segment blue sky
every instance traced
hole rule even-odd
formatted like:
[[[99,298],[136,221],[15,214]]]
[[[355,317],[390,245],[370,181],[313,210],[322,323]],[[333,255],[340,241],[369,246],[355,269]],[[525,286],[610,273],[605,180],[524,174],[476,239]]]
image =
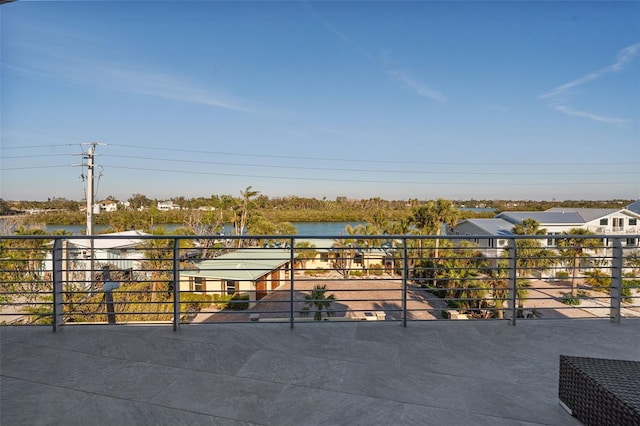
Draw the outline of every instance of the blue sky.
[[[160,199],[228,194],[237,195],[248,186],[270,197],[289,196],[412,199],[640,199],[640,2],[572,2],[420,2],[17,2],[1,5],[1,96],[0,197],[7,200],[84,199],[82,153],[90,142],[105,144],[96,146],[97,198],[126,199],[137,193]]]

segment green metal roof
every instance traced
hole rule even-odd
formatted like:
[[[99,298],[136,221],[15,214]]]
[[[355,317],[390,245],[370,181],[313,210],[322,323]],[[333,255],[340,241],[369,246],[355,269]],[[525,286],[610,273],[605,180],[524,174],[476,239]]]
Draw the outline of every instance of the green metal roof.
[[[290,261],[290,250],[255,248],[248,248],[225,254],[215,258],[202,261],[195,264],[197,270],[185,270],[180,273],[182,276],[193,277],[200,277],[212,279],[247,281],[254,281],[285,264]]]

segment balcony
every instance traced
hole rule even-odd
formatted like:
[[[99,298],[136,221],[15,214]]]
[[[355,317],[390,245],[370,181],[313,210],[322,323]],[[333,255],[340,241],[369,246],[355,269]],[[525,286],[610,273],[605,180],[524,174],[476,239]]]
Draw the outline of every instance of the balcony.
[[[506,248],[493,255],[472,242],[476,236],[347,236],[325,237],[275,236],[230,237],[210,236],[154,236],[128,233],[92,237],[52,236],[1,237],[0,242],[0,324],[50,324],[54,332],[65,325],[94,323],[115,324],[170,324],[175,331],[183,324],[207,323],[284,322],[290,325],[311,320],[347,322],[359,320],[409,322],[463,319],[482,320],[507,320],[513,325],[520,319],[609,318],[618,323],[622,317],[640,317],[640,250],[622,244],[626,237],[602,239],[600,235],[571,237],[570,244],[559,239],[555,249],[544,248],[545,237],[522,236],[506,238]]]
[[[52,333],[48,326],[0,327],[0,423],[10,425],[115,425],[207,425],[214,424],[307,425],[396,424],[439,425],[581,425],[561,408],[558,401],[559,354],[638,360],[640,352],[640,321],[631,319],[616,324],[606,320],[582,320],[560,319],[552,321],[520,321],[516,328],[503,321],[438,321],[412,322],[407,328],[390,321],[330,322],[296,324],[295,328],[275,323],[182,325],[177,332],[163,325],[66,326],[62,332]]]
[[[539,251],[532,236],[510,238],[503,256],[489,259],[463,237],[339,236],[328,238],[289,236],[218,237],[145,236],[132,243],[130,237],[94,236],[88,249],[78,249],[80,237],[1,237],[0,270],[3,305],[0,320],[13,326],[0,327],[1,424],[391,424],[580,424],[558,405],[558,359],[560,354],[638,360],[640,355],[640,317],[637,252],[609,237],[610,247],[596,246],[585,237],[584,245],[563,251]],[[126,240],[130,248],[116,250],[119,240]]]

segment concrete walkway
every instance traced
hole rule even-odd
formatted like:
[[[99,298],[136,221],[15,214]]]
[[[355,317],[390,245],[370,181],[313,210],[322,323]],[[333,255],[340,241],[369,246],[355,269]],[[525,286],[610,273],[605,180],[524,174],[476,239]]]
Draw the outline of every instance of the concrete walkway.
[[[291,330],[287,324],[202,324],[183,326],[175,333],[170,326],[68,326],[54,334],[49,327],[0,327],[0,425],[13,425],[405,425],[580,425],[558,405],[558,362],[559,354],[640,360],[640,320],[630,318],[617,325],[605,320],[520,320],[515,328],[502,321],[433,321],[410,323],[406,329],[393,322],[301,323]]]

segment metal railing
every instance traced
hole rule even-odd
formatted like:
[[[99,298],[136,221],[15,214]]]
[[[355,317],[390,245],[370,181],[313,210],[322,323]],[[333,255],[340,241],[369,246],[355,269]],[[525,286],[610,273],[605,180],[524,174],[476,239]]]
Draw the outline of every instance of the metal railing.
[[[58,236],[0,236],[0,324],[47,324],[55,330],[66,324],[103,324],[166,323],[175,329],[185,323],[262,322],[290,323],[336,321],[396,321],[405,326],[411,321],[448,320],[505,320],[515,325],[518,320],[569,318],[608,318],[617,323],[624,317],[640,317],[640,252],[636,245],[626,245],[632,238],[640,242],[640,236],[554,236],[554,247],[545,247],[547,236],[500,236],[507,244],[499,247],[481,247],[471,242],[488,239],[484,236],[342,235],[332,236],[267,235],[263,236],[135,236],[101,235],[92,237]]]

